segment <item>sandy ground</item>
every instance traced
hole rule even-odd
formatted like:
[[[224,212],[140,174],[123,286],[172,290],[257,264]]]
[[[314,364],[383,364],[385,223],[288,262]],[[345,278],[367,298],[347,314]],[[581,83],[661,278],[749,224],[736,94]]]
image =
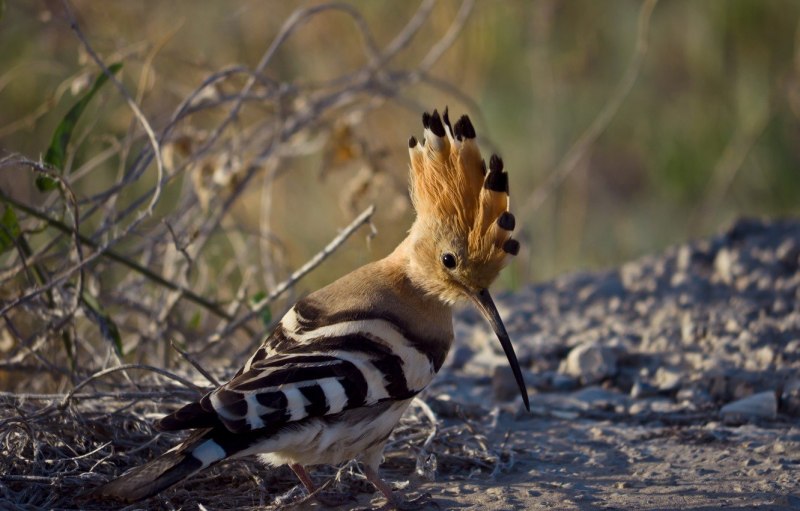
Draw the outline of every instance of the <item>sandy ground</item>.
[[[800,509],[800,425],[783,422],[758,425],[725,426],[714,420],[701,420],[697,417],[673,417],[675,424],[668,425],[659,420],[638,421],[612,412],[598,413],[595,417],[559,418],[535,408],[532,414],[502,413],[486,439],[488,444],[498,446],[511,456],[494,476],[488,471],[461,472],[440,459],[440,468],[444,474],[433,482],[414,477],[405,492],[413,498],[421,492],[430,492],[435,504],[421,509],[574,509],[617,509],[646,510],[669,509],[758,509],[769,510]],[[376,495],[361,493],[357,501],[340,508],[376,508],[384,501]],[[405,474],[398,470],[386,471],[389,480],[406,479],[414,467],[408,463]],[[316,504],[308,504],[297,509],[319,508]],[[557,410],[554,415],[570,415]],[[389,463],[396,462],[390,452]],[[349,491],[358,491],[354,484]]]
[[[800,466],[800,428],[784,426],[727,428],[713,422],[695,426],[666,426],[657,423],[639,424],[621,419],[600,420],[586,419],[568,420],[537,416],[503,423],[514,432],[508,444],[515,454],[515,464],[494,478],[451,481],[425,484],[421,487],[435,496],[440,507],[455,509],[751,509],[800,509],[798,474]]]

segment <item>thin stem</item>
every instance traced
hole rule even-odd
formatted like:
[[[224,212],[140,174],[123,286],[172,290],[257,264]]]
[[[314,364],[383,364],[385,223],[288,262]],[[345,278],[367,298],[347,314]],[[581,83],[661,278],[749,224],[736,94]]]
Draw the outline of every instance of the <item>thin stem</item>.
[[[234,318],[216,304],[198,295],[185,287],[166,279],[147,268],[110,249],[105,249],[101,255],[117,262],[142,275],[152,281],[169,289],[181,292],[186,299],[205,308],[216,315],[229,321]],[[51,217],[12,198],[0,191],[0,200],[8,202],[20,210],[47,223],[48,225],[68,234],[73,234],[83,244],[95,249],[100,249],[100,245],[80,233],[75,234],[71,228],[62,222]],[[0,311],[0,315],[5,313],[13,304],[9,304]]]
[[[375,211],[375,205],[370,205],[319,252],[274,289],[271,293],[256,304],[249,313],[233,321],[222,330],[211,337],[210,342],[215,342],[226,336],[243,324],[257,316],[270,304],[296,283],[300,279],[319,265],[329,256],[359,228],[363,225],[369,223]]]

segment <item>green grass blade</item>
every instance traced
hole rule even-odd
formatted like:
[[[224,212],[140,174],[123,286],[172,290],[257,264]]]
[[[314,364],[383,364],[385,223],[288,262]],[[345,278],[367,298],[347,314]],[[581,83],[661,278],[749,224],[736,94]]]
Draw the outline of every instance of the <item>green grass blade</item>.
[[[4,253],[15,246],[15,240],[21,235],[21,231],[16,214],[10,205],[7,205],[0,220],[0,253]]]
[[[269,307],[265,307],[259,314],[260,318],[265,326],[270,326],[272,319],[272,315],[271,311]],[[252,306],[256,305],[267,297],[267,293],[263,291],[260,291],[251,297],[250,301]]]
[[[86,107],[97,92],[108,81],[108,76],[104,72],[96,78],[92,87],[83,96],[67,113],[57,127],[51,141],[44,158],[44,162],[62,172],[66,161],[66,153],[68,145],[76,125]],[[41,191],[49,191],[55,189],[58,185],[57,181],[46,175],[39,175],[36,179],[36,186]],[[114,63],[108,69],[113,75],[122,68],[123,63]]]
[[[98,326],[102,336],[112,344],[118,356],[123,357],[123,348],[120,334],[117,326],[107,311],[104,310],[95,297],[84,291],[81,298],[81,303],[88,317],[92,319]]]

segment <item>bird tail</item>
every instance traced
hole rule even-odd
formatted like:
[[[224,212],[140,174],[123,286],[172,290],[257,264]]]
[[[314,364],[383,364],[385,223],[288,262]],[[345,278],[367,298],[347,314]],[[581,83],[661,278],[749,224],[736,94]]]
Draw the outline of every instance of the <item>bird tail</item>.
[[[111,498],[128,502],[134,502],[148,498],[180,482],[198,472],[226,458],[226,451],[212,438],[213,430],[201,430],[196,432],[185,441],[174,448],[144,465],[131,469],[118,478],[95,489],[83,496],[87,498]]]

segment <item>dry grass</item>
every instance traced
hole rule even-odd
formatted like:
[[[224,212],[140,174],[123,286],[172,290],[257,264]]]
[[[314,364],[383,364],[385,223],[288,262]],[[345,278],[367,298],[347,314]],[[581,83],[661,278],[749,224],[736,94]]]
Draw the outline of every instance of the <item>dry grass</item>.
[[[199,396],[227,378],[293,298],[295,284],[370,222],[375,208],[352,209],[352,222],[305,264],[293,270],[282,268],[282,245],[270,223],[271,204],[287,158],[323,150],[332,157],[353,147],[341,119],[356,119],[389,101],[420,111],[422,107],[402,95],[405,88],[420,81],[454,41],[471,11],[472,2],[465,2],[437,41],[409,67],[393,62],[426,24],[435,3],[426,0],[386,45],[379,47],[359,11],[345,4],[322,4],[291,13],[255,67],[233,66],[213,72],[186,95],[169,116],[146,114],[139,106],[141,95],[111,65],[119,56],[102,56],[96,51],[68,1],[60,12],[92,66],[108,78],[99,115],[127,112],[128,127],[120,138],[108,138],[95,155],[77,155],[75,148],[87,143],[89,133],[68,126],[73,142],[63,145],[64,157],[39,161],[14,154],[0,160],[0,171],[39,181],[40,191],[29,194],[19,182],[0,194],[14,218],[6,217],[2,226],[7,244],[0,273],[3,291],[0,384],[10,390],[0,394],[0,509],[99,509],[109,504],[82,501],[79,494],[173,446],[178,437],[153,431],[152,419]],[[501,459],[471,429],[469,419],[440,431],[428,406],[419,401],[394,434],[387,470],[404,479],[417,470],[423,477],[474,468],[491,470]],[[275,81],[265,72],[282,46],[313,19],[334,13],[346,15],[362,40],[363,65],[326,82],[312,84]],[[266,470],[247,460],[223,464],[146,503],[147,508],[175,509],[196,501],[215,509],[244,509],[298,500],[297,481],[286,469]],[[245,197],[258,196],[258,233],[237,230],[233,218]],[[350,489],[359,477],[352,464],[340,469],[323,469],[318,474],[332,476]],[[370,160],[375,152],[363,145],[350,158]],[[147,81],[148,67],[142,66],[139,81]],[[448,461],[437,464],[433,451]],[[253,281],[267,281],[267,292]]]
[[[90,156],[75,154],[88,134],[71,125],[63,159],[45,157],[44,163],[15,153],[0,160],[0,171],[19,179],[0,194],[12,218],[3,220],[4,250],[0,267],[3,373],[13,375],[15,387],[40,392],[62,391],[100,370],[126,362],[152,364],[168,369],[185,363],[171,346],[193,353],[201,363],[213,359],[212,367],[233,367],[259,340],[264,331],[296,297],[294,284],[334,252],[363,225],[371,225],[373,207],[352,209],[348,228],[328,235],[332,241],[298,269],[285,267],[285,242],[276,235],[271,213],[276,188],[287,179],[285,161],[297,155],[342,150],[338,136],[343,119],[355,119],[389,101],[417,107],[402,95],[405,88],[424,79],[426,72],[453,42],[471,9],[468,1],[437,42],[411,68],[395,64],[393,58],[413,40],[426,22],[434,4],[426,1],[386,45],[380,48],[357,9],[342,4],[320,4],[291,14],[254,68],[238,65],[211,73],[187,94],[158,128],[137,106],[137,96],[94,49],[67,1],[62,14],[85,53],[108,78],[104,99],[109,114],[125,106],[130,121],[124,136],[107,142],[105,150]],[[321,83],[280,82],[268,77],[267,69],[282,46],[314,18],[345,14],[362,39],[363,66]],[[257,233],[240,228],[238,209],[259,208],[246,216],[257,219]],[[51,182],[49,189],[26,189],[36,179]],[[108,172],[116,161],[117,174]]]
[[[91,392],[80,391],[67,395],[33,395],[3,392],[0,398],[0,508],[27,509],[102,509],[112,507],[114,503],[85,501],[79,495],[127,469],[146,462],[175,444],[181,435],[159,433],[152,428],[152,419],[200,395],[190,384],[176,385],[170,379],[153,373],[136,371],[136,386],[123,381],[112,382],[108,376],[96,379]],[[449,419],[447,428],[423,401],[416,401],[395,432],[387,448],[387,459],[382,469],[392,482],[411,478],[440,479],[455,475],[462,479],[478,473],[480,478],[491,477],[513,462],[513,452],[493,445],[479,432],[491,430],[491,418],[470,415],[469,409],[439,408],[440,414]],[[304,500],[296,478],[286,467],[266,469],[252,458],[223,463],[148,501],[128,508],[173,509],[200,504],[212,509],[251,509],[296,504]],[[374,491],[353,463],[340,467],[319,467],[313,477],[329,482],[327,489],[351,493]]]

